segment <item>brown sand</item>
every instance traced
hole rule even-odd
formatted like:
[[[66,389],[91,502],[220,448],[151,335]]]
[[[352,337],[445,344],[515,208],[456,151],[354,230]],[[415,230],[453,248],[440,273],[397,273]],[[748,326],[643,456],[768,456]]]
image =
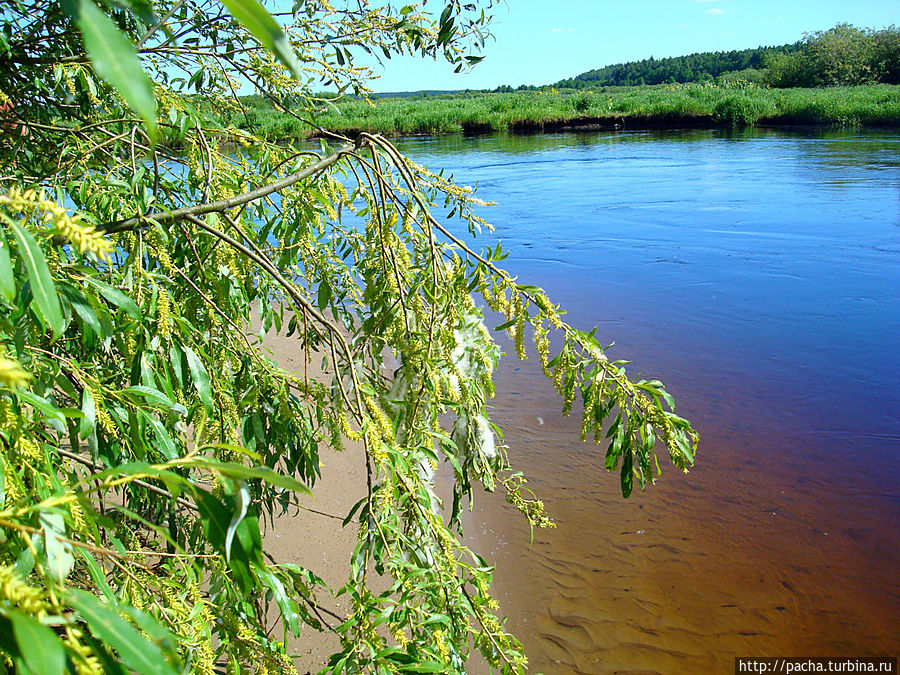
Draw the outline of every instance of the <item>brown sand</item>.
[[[264,531],[264,546],[278,562],[298,564],[314,572],[332,588],[340,588],[347,580],[351,554],[357,542],[357,527],[352,523],[343,528],[341,522],[354,504],[366,494],[365,457],[360,446],[348,443],[344,451],[338,452],[324,446],[320,447],[321,477],[314,487],[312,496],[298,496],[298,501],[310,509],[331,515],[331,517],[305,510],[296,515],[279,518],[273,527]],[[300,673],[316,673],[326,664],[328,656],[340,648],[338,639],[329,632],[319,633],[308,628],[298,639],[287,641],[291,650],[301,656],[296,662]],[[279,364],[290,372],[304,373],[303,356],[295,339],[268,335],[264,343]],[[341,616],[346,616],[347,607],[342,598],[336,600],[320,592],[319,603]],[[340,622],[323,613],[324,617],[332,626]],[[313,362],[308,366],[311,376],[318,370]]]

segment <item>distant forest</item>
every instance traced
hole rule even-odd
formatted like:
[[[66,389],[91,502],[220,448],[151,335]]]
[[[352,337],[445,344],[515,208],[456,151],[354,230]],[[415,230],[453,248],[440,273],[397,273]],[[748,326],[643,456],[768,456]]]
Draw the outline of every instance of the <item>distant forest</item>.
[[[560,89],[591,89],[606,86],[628,86],[732,80],[741,80],[778,87],[813,87],[884,83],[900,85],[900,30],[893,26],[878,30],[857,28],[848,24],[839,24],[832,29],[806,34],[802,40],[792,44],[722,52],[708,52],[658,59],[653,58],[606,66],[557,82],[554,86]],[[503,86],[497,90],[506,91],[512,87]]]
[[[801,45],[797,43],[771,47],[762,47],[724,52],[705,52],[676,57],[657,59],[652,57],[638,61],[616,64],[585,72],[575,77],[562,80],[554,85],[558,88],[594,88],[602,86],[629,86],[712,81],[726,74],[750,70],[760,71],[764,66],[764,59],[772,53],[789,54],[796,52]]]

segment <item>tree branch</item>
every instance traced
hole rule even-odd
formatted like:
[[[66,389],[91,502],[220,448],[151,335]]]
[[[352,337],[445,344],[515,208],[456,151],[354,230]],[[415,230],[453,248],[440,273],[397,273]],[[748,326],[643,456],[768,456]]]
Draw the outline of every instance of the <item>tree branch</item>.
[[[168,223],[189,216],[196,216],[214,212],[220,212],[243,205],[284,189],[332,165],[348,154],[358,149],[360,144],[353,145],[348,143],[335,152],[316,163],[280,180],[235,197],[173,210],[168,212],[160,212],[100,225],[97,230],[113,233],[131,230],[149,222],[161,224]]]

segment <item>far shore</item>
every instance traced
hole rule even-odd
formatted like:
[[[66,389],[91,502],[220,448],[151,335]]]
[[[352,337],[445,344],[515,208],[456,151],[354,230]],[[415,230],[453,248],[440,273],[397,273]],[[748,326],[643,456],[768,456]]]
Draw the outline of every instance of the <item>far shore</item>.
[[[668,130],[703,128],[900,128],[900,85],[870,85],[846,87],[775,89],[754,85],[728,86],[692,84],[602,88],[596,91],[529,91],[506,93],[467,92],[402,98],[344,99],[319,111],[314,120],[315,126],[287,112],[280,112],[260,97],[245,97],[244,111],[232,113],[222,122],[271,141],[303,140],[333,133],[351,137],[366,132],[389,136],[463,134],[473,135],[499,132],[528,133],[569,131]]]

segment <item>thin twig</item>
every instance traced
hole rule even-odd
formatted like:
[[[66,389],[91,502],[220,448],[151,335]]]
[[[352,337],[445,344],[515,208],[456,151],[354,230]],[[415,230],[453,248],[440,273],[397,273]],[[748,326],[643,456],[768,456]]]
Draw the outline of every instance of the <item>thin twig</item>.
[[[196,511],[198,511],[197,506],[191,502],[183,498],[177,498],[168,491],[140,479],[136,479],[130,482],[157,494],[171,499],[175,499],[179,506]],[[107,468],[85,457],[57,447],[58,454],[72,460],[82,464],[97,471],[102,471]]]
[[[284,189],[334,164],[353,150],[354,146],[348,144],[322,160],[280,180],[243,194],[213,202],[198,204],[193,206],[131,218],[101,225],[97,229],[110,233],[122,232],[152,222],[162,224],[172,222],[184,217],[203,215],[208,213],[225,211],[259,199]]]

